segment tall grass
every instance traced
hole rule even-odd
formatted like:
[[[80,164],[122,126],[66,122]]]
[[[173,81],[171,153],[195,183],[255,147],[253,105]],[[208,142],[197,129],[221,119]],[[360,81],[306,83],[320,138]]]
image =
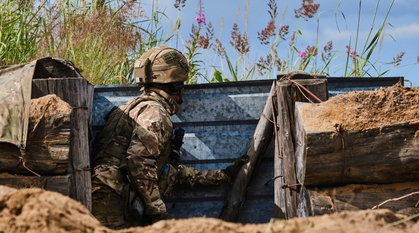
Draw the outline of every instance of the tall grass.
[[[81,70],[84,77],[94,84],[120,84],[133,83],[132,75],[135,59],[148,49],[155,46],[163,44],[171,39],[170,33],[165,33],[163,24],[165,15],[157,9],[153,2],[151,14],[146,13],[138,2],[113,0],[107,1],[71,0],[51,0],[19,2],[6,0],[1,0],[0,5],[0,25],[1,29],[0,38],[0,65],[6,65],[27,62],[34,59],[47,56],[61,58],[71,61]]]
[[[145,13],[141,11],[140,5],[133,3],[127,3],[118,1],[102,2],[90,2],[83,0],[57,0],[52,2],[52,7],[43,7],[42,23],[43,21],[42,36],[38,43],[37,56],[47,56],[58,57],[72,61],[83,71],[83,75],[91,82],[95,84],[115,84],[132,83],[131,76],[135,59],[139,52],[145,50],[145,45],[141,43],[145,34],[138,28],[133,26],[133,22],[145,17]]]
[[[41,18],[39,14],[40,7],[35,7],[34,2],[21,2],[6,0],[2,0],[0,3],[0,66],[12,64],[16,64],[25,62],[36,57],[36,46],[41,26]]]

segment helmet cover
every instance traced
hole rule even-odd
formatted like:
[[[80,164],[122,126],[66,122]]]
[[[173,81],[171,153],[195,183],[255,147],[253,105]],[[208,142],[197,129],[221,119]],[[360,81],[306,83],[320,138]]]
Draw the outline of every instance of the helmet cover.
[[[166,46],[158,46],[149,50],[145,53],[138,59],[135,61],[134,70],[134,74],[135,82],[140,85],[154,83],[158,83],[163,84],[177,82],[183,82],[188,79],[189,69],[188,62],[184,55],[179,51],[173,48]]]

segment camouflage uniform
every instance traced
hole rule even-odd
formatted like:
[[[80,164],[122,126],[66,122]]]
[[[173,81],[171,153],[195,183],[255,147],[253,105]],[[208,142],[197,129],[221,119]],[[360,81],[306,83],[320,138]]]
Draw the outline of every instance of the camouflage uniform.
[[[138,189],[146,208],[145,215],[155,219],[165,219],[168,215],[163,201],[169,194],[174,186],[180,186],[193,188],[198,186],[217,185],[222,184],[221,170],[211,171],[201,171],[182,165],[170,164],[171,142],[174,138],[173,127],[170,117],[178,111],[180,106],[163,91],[156,88],[150,88],[150,91],[121,106],[111,114],[104,128],[99,137],[99,141],[95,148],[94,166],[94,173],[92,180],[93,215],[106,226],[113,228],[135,226],[139,224],[137,219],[130,219],[126,212],[127,201],[124,197],[124,187],[126,183],[118,169],[119,166],[126,162],[130,176]]]

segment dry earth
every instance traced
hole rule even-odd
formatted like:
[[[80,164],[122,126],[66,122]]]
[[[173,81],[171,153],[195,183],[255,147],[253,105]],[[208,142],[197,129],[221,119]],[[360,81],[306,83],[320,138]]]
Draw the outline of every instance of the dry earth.
[[[0,233],[21,232],[66,232],[137,233],[160,233],[209,232],[214,233],[219,232],[240,233],[261,232],[283,232],[288,233],[311,232],[355,233],[384,232],[404,233],[409,232],[419,232],[419,223],[410,220],[393,226],[388,225],[406,217],[396,214],[386,209],[357,211],[346,211],[337,214],[306,218],[298,218],[286,221],[282,220],[273,220],[269,223],[259,224],[240,224],[225,222],[221,220],[212,218],[198,218],[162,221],[146,227],[139,227],[116,231],[105,228],[96,220],[82,204],[61,194],[36,188],[18,190],[4,186],[0,186]]]
[[[304,125],[306,130],[329,131],[334,130],[333,124],[340,124],[346,130],[361,130],[371,128],[379,127],[387,125],[419,119],[419,90],[414,88],[404,87],[398,84],[388,88],[383,88],[373,91],[358,91],[350,92],[335,96],[324,102],[319,104],[305,104],[301,109],[305,120]]]
[[[45,117],[59,113],[69,113],[72,109],[70,105],[66,102],[62,100],[57,96],[55,94],[51,94],[36,99],[32,99],[31,101],[30,110],[30,116],[35,117],[44,115],[43,116]]]

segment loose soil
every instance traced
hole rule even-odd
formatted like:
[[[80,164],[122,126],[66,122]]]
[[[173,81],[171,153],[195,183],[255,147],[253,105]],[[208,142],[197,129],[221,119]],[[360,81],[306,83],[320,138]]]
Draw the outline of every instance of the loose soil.
[[[236,233],[265,232],[282,232],[286,233],[313,232],[353,233],[380,232],[402,233],[419,231],[419,223],[409,220],[391,227],[386,226],[405,217],[385,209],[376,210],[348,211],[330,215],[306,218],[298,218],[286,221],[282,220],[273,220],[269,223],[259,224],[241,224],[225,222],[221,220],[212,218],[197,218],[161,221],[146,227],[139,227],[116,231],[104,227],[96,220],[82,204],[61,194],[36,188],[18,190],[4,186],[0,186],[0,233],[19,232],[59,232],[132,233],[162,233],[209,232],[213,233],[222,232]]]
[[[32,99],[31,101],[30,110],[30,116],[34,117],[37,116],[43,116],[45,117],[59,113],[70,113],[72,108],[69,104],[54,94],[50,94],[36,99]]]
[[[383,88],[373,91],[360,91],[350,92],[332,97],[329,100],[319,104],[306,104],[301,108],[302,116],[304,120],[304,126],[306,130],[327,131],[331,131],[335,129],[333,125],[338,124],[346,130],[360,130],[384,126],[407,121],[415,120],[419,118],[419,90],[414,88],[404,87],[398,84],[388,88]]]

